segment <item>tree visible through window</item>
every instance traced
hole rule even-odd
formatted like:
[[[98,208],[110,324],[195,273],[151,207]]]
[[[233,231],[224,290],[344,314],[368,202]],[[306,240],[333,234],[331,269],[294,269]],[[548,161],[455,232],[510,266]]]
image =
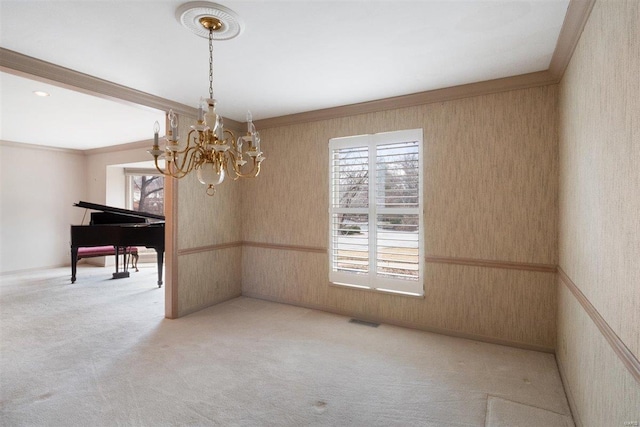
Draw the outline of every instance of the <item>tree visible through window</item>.
[[[151,175],[127,174],[129,181],[129,199],[128,203],[131,210],[156,214],[160,215],[164,215],[164,177],[159,175]]]
[[[330,139],[331,182],[330,261],[330,281],[334,283],[365,288],[419,295],[423,295],[422,272],[423,267],[422,224],[422,129]]]

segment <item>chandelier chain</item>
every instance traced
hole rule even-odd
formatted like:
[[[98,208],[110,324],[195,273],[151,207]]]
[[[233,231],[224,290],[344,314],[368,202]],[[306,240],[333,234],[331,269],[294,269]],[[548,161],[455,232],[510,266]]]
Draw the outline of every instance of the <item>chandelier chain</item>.
[[[209,98],[213,100],[213,28],[209,29],[209,94]]]

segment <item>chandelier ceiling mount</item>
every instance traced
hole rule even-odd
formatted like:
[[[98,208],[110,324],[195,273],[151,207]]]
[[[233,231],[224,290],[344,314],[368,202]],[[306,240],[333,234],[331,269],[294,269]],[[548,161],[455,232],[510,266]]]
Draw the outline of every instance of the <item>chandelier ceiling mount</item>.
[[[218,40],[228,40],[238,36],[243,32],[244,24],[240,17],[233,11],[219,4],[203,1],[196,1],[186,3],[178,7],[176,11],[176,19],[185,27],[200,37],[207,38],[209,37],[210,28],[207,23],[214,20],[219,23],[220,27],[214,29],[213,39]]]
[[[219,19],[212,17],[207,16],[199,19],[200,24],[205,28],[208,30],[213,31],[217,31],[221,29],[223,25],[221,21]]]

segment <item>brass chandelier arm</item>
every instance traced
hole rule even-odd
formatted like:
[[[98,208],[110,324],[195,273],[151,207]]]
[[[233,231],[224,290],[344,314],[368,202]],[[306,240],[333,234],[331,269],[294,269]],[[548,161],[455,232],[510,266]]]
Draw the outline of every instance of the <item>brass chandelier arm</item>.
[[[258,176],[260,169],[261,162],[255,157],[252,158],[253,165],[250,171],[243,173],[241,171],[241,167],[238,166],[235,159],[235,155],[231,152],[232,163],[232,167],[235,174],[234,181],[235,181],[241,178],[253,178]]]
[[[181,157],[175,158],[175,153],[174,156],[175,160],[173,162],[174,168],[180,173],[181,177],[185,176],[193,170],[197,164],[196,153],[199,149],[199,147],[191,147],[185,151],[185,155],[182,157],[182,161],[179,166],[177,162]]]
[[[154,163],[156,168],[160,173],[164,175],[168,175],[168,174],[165,169],[163,169],[159,166],[158,162],[159,156],[154,156]]]
[[[226,31],[235,36],[239,27],[233,27],[237,22],[232,11],[227,10],[221,15],[214,13],[210,16],[199,12],[194,7],[181,11],[181,19],[197,20],[197,24],[193,28],[198,35],[206,36],[202,32],[203,28],[208,36],[209,54],[209,97],[200,99],[196,124],[191,126],[182,149],[178,139],[178,116],[170,109],[167,115],[167,135],[164,149],[159,148],[159,123],[154,124],[154,143],[149,153],[153,156],[156,169],[164,175],[179,179],[195,171],[200,182],[206,186],[206,193],[212,197],[215,193],[215,187],[223,182],[226,176],[231,172],[234,180],[257,177],[260,172],[261,163],[264,159],[260,147],[260,137],[253,123],[251,113],[247,112],[247,133],[237,138],[231,130],[224,128],[223,119],[216,111],[216,101],[213,97],[213,80],[214,75],[213,60],[213,39],[222,39]],[[162,155],[165,160],[165,167],[161,169],[159,161]]]
[[[181,176],[180,177],[186,176],[190,172],[191,172],[198,163],[198,159],[204,156],[204,151],[200,145],[200,144],[191,145],[192,134],[195,142],[195,135],[193,135],[194,130],[191,130],[188,135],[187,140],[187,145],[183,151],[169,151],[171,154],[171,160]],[[179,165],[178,163],[180,159],[182,160]]]
[[[159,156],[155,156],[155,165],[157,170],[163,174],[169,176],[179,179],[185,176],[193,170],[197,163],[196,157],[199,158],[203,156],[203,151],[198,145],[194,146],[188,145],[184,150],[175,150],[165,149],[165,158],[166,164],[164,169],[160,168],[158,162]],[[200,153],[196,155],[196,151],[200,151]]]

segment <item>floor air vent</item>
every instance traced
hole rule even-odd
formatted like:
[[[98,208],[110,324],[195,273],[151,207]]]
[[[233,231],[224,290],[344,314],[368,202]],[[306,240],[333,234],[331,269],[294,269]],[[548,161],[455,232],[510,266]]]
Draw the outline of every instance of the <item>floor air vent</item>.
[[[378,327],[379,325],[379,323],[370,322],[358,319],[352,318],[348,322],[371,327]]]

